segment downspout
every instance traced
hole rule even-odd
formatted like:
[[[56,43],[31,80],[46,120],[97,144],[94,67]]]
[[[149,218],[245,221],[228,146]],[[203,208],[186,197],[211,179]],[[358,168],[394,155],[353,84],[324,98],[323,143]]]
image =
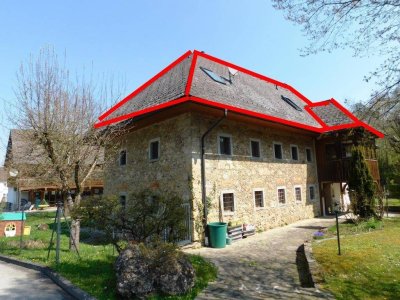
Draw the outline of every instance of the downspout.
[[[201,184],[202,192],[203,214],[204,214],[203,223],[204,229],[207,235],[206,229],[207,223],[207,217],[208,213],[206,197],[206,185],[205,164],[205,139],[209,133],[223,121],[227,116],[228,111],[226,108],[224,111],[224,116],[213,124],[202,136],[201,139]]]

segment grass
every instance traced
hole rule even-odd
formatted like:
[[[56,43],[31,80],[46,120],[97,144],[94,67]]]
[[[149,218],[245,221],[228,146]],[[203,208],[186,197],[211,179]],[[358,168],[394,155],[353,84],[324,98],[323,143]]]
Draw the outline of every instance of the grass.
[[[400,206],[400,199],[390,198],[388,200],[388,205],[391,206]],[[386,201],[385,200],[384,205],[386,205]]]
[[[19,243],[20,237],[6,238],[4,237],[0,238],[0,253],[51,267],[73,283],[92,295],[98,299],[117,299],[115,292],[115,285],[116,280],[113,265],[118,253],[110,245],[93,245],[80,242],[80,253],[81,259],[74,253],[68,250],[69,239],[68,232],[68,227],[64,221],[62,224],[61,248],[60,257],[61,263],[57,267],[55,263],[55,251],[53,246],[51,251],[49,260],[47,260],[48,247],[51,236],[55,214],[55,212],[45,212],[28,214],[27,218],[26,225],[31,226],[31,236],[24,236],[26,248],[19,250]],[[197,294],[207,286],[208,282],[216,278],[216,267],[199,256],[188,256],[196,271],[196,282],[194,288],[186,295],[178,297],[158,296],[153,299],[194,299]],[[37,230],[37,225],[44,223],[48,224],[50,228],[44,231]]]
[[[400,218],[395,219],[385,219],[381,225],[380,230],[368,231],[355,230],[353,225],[348,224],[340,225],[341,235],[341,244],[342,256],[337,256],[337,243],[336,239],[325,240],[314,242],[313,247],[314,256],[321,266],[325,280],[323,287],[331,291],[337,299],[399,299],[400,291]],[[328,231],[335,231],[331,227]]]

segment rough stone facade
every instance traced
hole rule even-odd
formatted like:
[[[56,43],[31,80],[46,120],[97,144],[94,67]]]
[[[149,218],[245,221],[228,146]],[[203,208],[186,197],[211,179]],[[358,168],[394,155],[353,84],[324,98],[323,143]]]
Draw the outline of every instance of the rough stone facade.
[[[206,182],[207,196],[210,202],[208,221],[222,221],[239,220],[244,223],[253,224],[260,230],[276,227],[302,219],[309,218],[320,214],[317,170],[315,159],[314,138],[263,127],[253,127],[226,119],[206,137]],[[194,112],[184,114],[138,130],[123,136],[121,149],[127,150],[127,166],[119,166],[117,157],[115,162],[106,166],[105,194],[128,194],[146,188],[158,189],[162,191],[174,191],[192,203],[192,239],[197,241],[200,237],[199,231],[201,206],[201,176],[200,143],[201,135],[217,120]],[[229,156],[218,154],[218,137],[220,133],[231,137],[233,154]],[[226,213],[220,210],[222,195],[224,191],[234,192],[235,209],[233,213]],[[160,159],[154,162],[149,162],[149,140],[160,138]],[[257,159],[251,157],[250,139],[260,140],[261,157]],[[262,189],[264,197],[264,208],[255,208],[254,189]],[[273,142],[282,143],[283,160],[274,159]],[[278,204],[278,187],[285,187],[286,204]],[[290,145],[298,146],[298,161],[291,160]],[[295,186],[301,187],[301,202],[295,202]],[[315,187],[315,201],[310,200],[308,189],[311,184]],[[306,162],[306,147],[310,149],[312,154],[312,162]]]

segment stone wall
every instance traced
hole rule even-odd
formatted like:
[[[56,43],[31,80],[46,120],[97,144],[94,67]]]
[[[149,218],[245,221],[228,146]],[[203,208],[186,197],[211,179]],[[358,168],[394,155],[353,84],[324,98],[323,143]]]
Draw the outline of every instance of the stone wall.
[[[179,116],[142,128],[122,136],[119,142],[121,150],[126,150],[127,156],[127,161],[125,166],[119,166],[119,151],[107,149],[106,154],[108,162],[105,167],[105,181],[104,194],[109,195],[115,195],[126,194],[127,198],[127,202],[129,202],[129,194],[138,192],[146,189],[150,189],[161,192],[173,192],[182,196],[185,200],[189,200],[191,195],[190,189],[191,167],[191,158],[190,114],[184,114]],[[160,156],[158,160],[154,161],[150,161],[149,156],[149,141],[158,138],[160,141]]]
[[[300,219],[313,217],[320,214],[318,180],[315,159],[314,138],[273,129],[247,126],[225,119],[221,124],[210,133],[206,140],[206,183],[207,195],[211,201],[211,207],[208,217],[209,221],[224,221],[237,220],[256,225],[259,230],[263,230],[291,223]],[[201,200],[200,136],[218,119],[212,119],[193,113],[192,120],[193,186],[194,206]],[[233,214],[225,213],[221,214],[219,208],[222,191],[229,191],[234,193],[235,201],[235,210]],[[232,140],[233,156],[223,156],[218,154],[218,134],[226,134],[231,136]],[[251,158],[250,147],[250,139],[259,139],[261,144],[261,159]],[[254,199],[254,189],[263,189],[265,208],[255,208]],[[273,150],[273,142],[281,142],[283,147],[283,160],[275,160]],[[277,192],[277,187],[286,187],[286,205],[278,205]],[[299,161],[291,161],[290,144],[298,145]],[[295,203],[294,186],[301,186],[302,203]],[[315,186],[315,200],[311,202],[307,194],[309,184]],[[312,163],[306,163],[305,147],[311,148],[313,157]]]
[[[320,214],[319,195],[313,138],[287,132],[258,127],[253,127],[225,119],[221,125],[214,129],[206,139],[206,181],[207,195],[211,202],[208,221],[221,221],[238,220],[256,225],[258,229],[263,230],[291,223],[300,219],[309,218]],[[104,193],[118,195],[125,193],[129,203],[129,194],[148,188],[159,191],[175,192],[188,200],[192,199],[192,216],[193,220],[192,235],[194,240],[200,239],[201,217],[201,179],[200,140],[203,133],[217,120],[197,113],[187,113],[137,130],[122,136],[120,149],[127,150],[127,166],[119,166],[118,155],[109,151],[106,154],[108,162],[105,168],[105,184]],[[235,198],[235,212],[231,214],[218,213],[222,191],[233,191]],[[231,135],[233,144],[233,156],[218,155],[218,137],[221,133]],[[149,140],[160,138],[160,159],[153,162],[149,161]],[[252,159],[250,153],[250,141],[253,138],[261,141],[261,159]],[[254,199],[254,189],[263,189],[265,206],[261,208],[255,208]],[[279,161],[273,157],[273,141],[283,143],[283,159]],[[286,187],[286,205],[278,205],[277,187]],[[290,159],[290,144],[298,145],[299,159],[296,163]],[[301,186],[302,203],[295,203],[294,186]],[[315,201],[310,201],[307,192],[308,185],[315,185]],[[312,149],[313,160],[310,164],[306,162],[305,146]]]

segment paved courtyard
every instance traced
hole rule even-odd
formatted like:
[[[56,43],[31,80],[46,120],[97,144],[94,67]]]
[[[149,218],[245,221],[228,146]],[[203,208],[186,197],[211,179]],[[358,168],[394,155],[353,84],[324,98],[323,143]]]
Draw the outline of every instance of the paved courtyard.
[[[188,250],[189,253],[198,254],[211,260],[219,268],[217,281],[211,283],[196,299],[322,299],[334,299],[329,293],[321,291],[313,287],[309,288],[301,287],[308,284],[304,274],[304,255],[298,251],[305,240],[309,240],[314,231],[334,224],[334,218],[317,218],[300,221],[287,226],[273,229],[239,241],[223,249],[204,248]]]

